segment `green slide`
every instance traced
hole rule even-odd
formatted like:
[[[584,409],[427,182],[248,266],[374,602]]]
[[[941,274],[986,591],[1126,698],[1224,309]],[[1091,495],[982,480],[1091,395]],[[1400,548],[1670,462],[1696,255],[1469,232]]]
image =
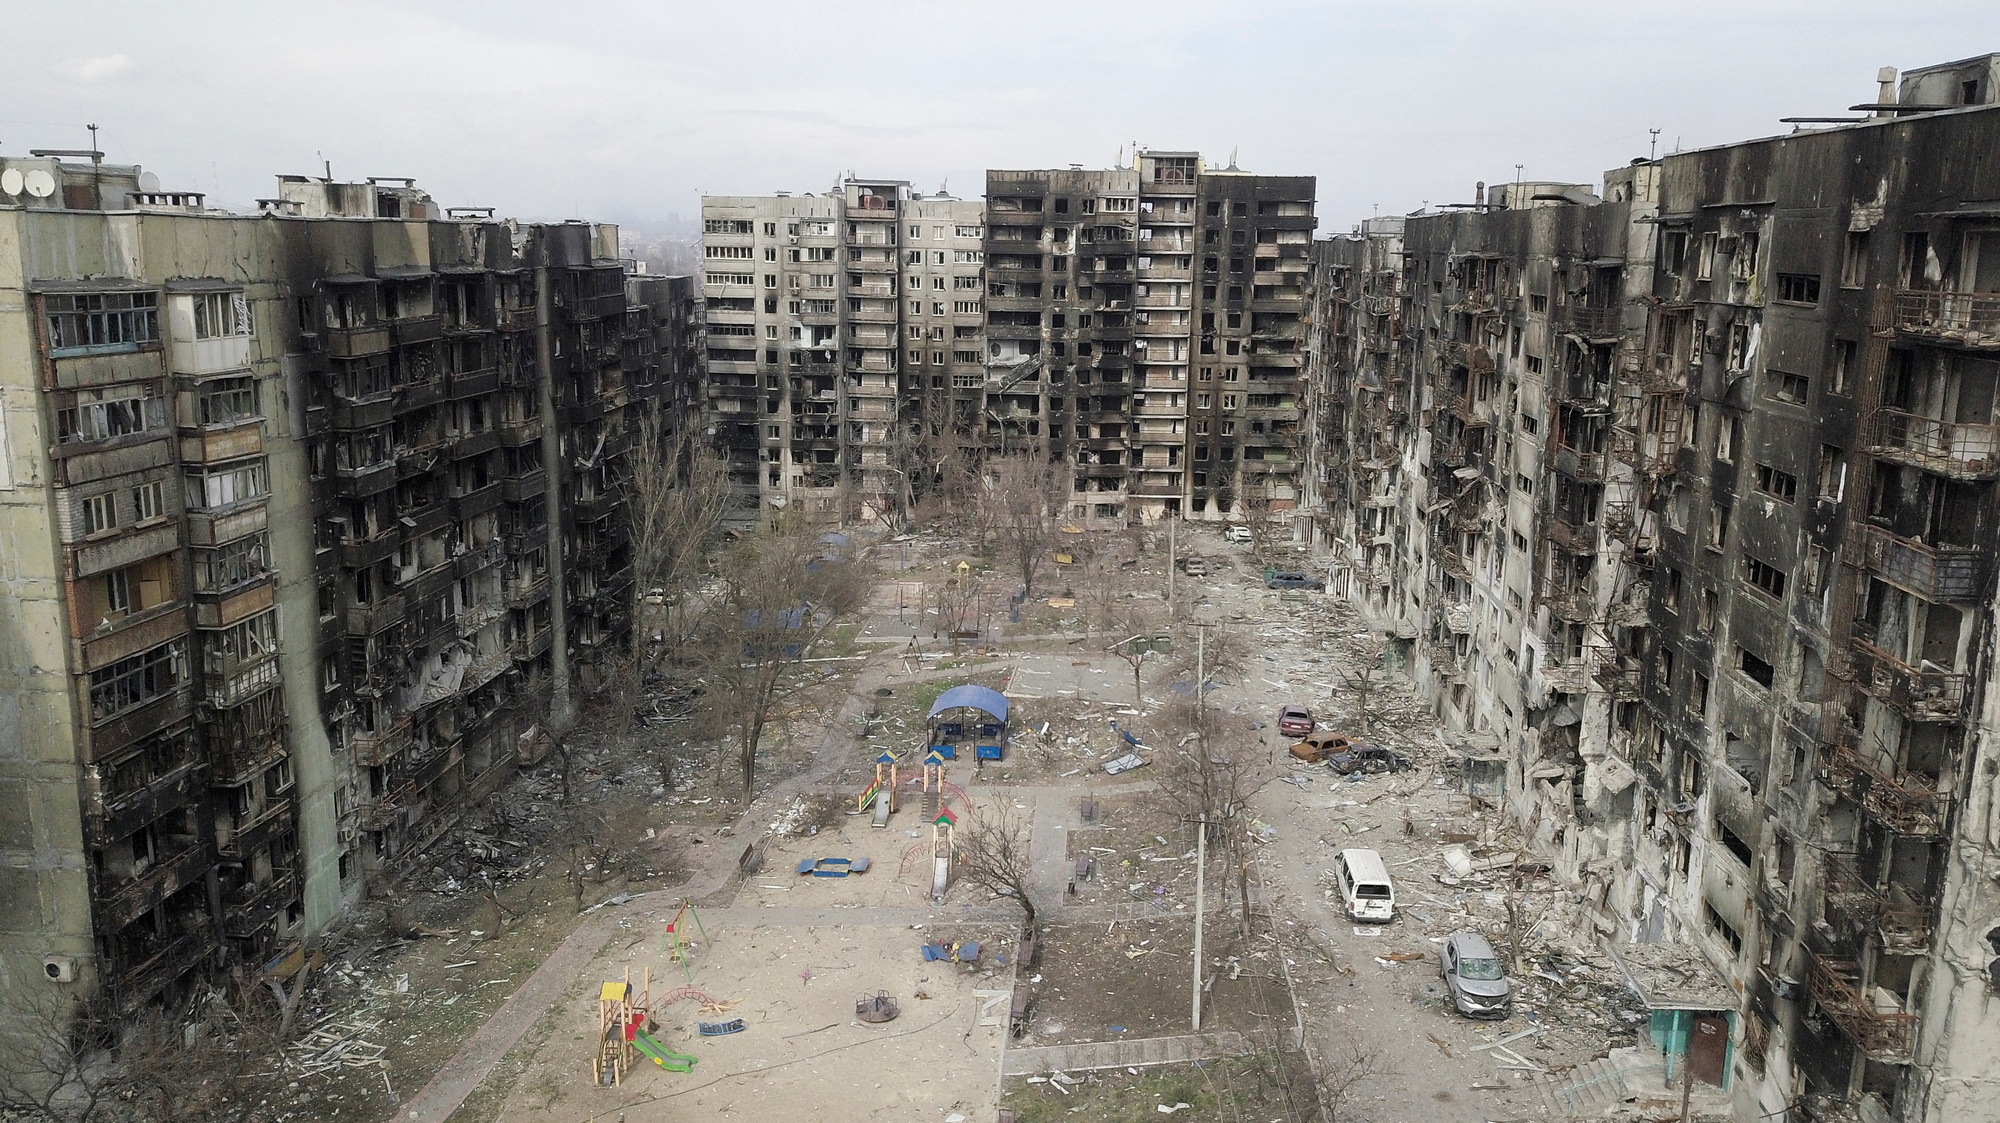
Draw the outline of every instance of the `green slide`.
[[[632,1041],[636,1048],[658,1065],[670,1071],[679,1072],[689,1072],[697,1061],[694,1057],[675,1053],[666,1050],[662,1044],[649,1033],[642,1030],[637,1032]]]

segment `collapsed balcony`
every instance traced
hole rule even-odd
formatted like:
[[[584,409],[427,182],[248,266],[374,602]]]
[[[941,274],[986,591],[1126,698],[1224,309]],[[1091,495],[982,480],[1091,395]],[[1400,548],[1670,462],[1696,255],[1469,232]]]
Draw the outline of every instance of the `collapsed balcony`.
[[[1920,838],[1940,837],[1945,833],[1952,799],[1948,793],[1938,790],[1936,779],[1909,774],[1892,775],[1867,757],[1847,737],[1833,745],[1828,764],[1828,781],[1833,790],[1860,806],[1881,823],[1900,834]]]
[[[1861,993],[1857,964],[1850,960],[1813,957],[1809,972],[1809,991],[1816,1003],[1853,1043],[1872,1059],[1889,1064],[1907,1064],[1912,1058],[1918,1021],[1916,1016],[1902,1012],[1901,1008],[1872,1001]]]
[[[1970,681],[1969,675],[1938,669],[1927,662],[1922,670],[1912,666],[1874,644],[1875,630],[1865,621],[1855,621],[1849,647],[1847,675],[1861,689],[1914,721],[1956,721],[1963,717]]]
[[[1913,955],[1925,953],[1929,950],[1932,927],[1926,904],[1898,885],[1879,886],[1874,878],[1861,873],[1852,855],[1831,854],[1827,857],[1824,880],[1826,901],[1829,911],[1860,927],[1873,929],[1883,948],[1896,954]]]

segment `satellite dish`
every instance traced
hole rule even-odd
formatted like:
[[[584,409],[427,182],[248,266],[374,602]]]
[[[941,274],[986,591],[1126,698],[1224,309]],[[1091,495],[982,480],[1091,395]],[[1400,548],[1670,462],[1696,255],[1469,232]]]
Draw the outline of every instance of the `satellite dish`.
[[[158,176],[151,172],[142,172],[139,177],[138,182],[140,193],[156,193],[160,191],[160,181]]]
[[[24,178],[21,172],[15,168],[8,168],[0,172],[0,193],[16,197],[22,193],[24,186]]]
[[[24,178],[27,194],[37,198],[47,198],[54,194],[56,184],[54,177],[45,169],[32,169],[26,173]]]

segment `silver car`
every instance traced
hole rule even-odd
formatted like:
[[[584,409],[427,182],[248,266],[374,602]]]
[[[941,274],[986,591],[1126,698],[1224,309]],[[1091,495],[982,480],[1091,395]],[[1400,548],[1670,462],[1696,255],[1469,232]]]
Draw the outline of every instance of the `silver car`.
[[[1468,930],[1451,934],[1441,952],[1441,969],[1456,1010],[1467,1016],[1478,1018],[1505,1018],[1511,1009],[1511,988],[1494,948],[1483,935]]]

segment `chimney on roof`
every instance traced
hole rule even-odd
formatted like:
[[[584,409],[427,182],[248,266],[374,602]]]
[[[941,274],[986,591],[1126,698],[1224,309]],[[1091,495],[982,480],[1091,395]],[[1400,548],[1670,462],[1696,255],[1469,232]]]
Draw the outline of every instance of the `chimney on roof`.
[[[1877,78],[1878,84],[1878,107],[1872,115],[1879,118],[1893,117],[1896,111],[1892,108],[1898,101],[1897,81],[1898,71],[1893,67],[1883,67],[1878,70]]]

